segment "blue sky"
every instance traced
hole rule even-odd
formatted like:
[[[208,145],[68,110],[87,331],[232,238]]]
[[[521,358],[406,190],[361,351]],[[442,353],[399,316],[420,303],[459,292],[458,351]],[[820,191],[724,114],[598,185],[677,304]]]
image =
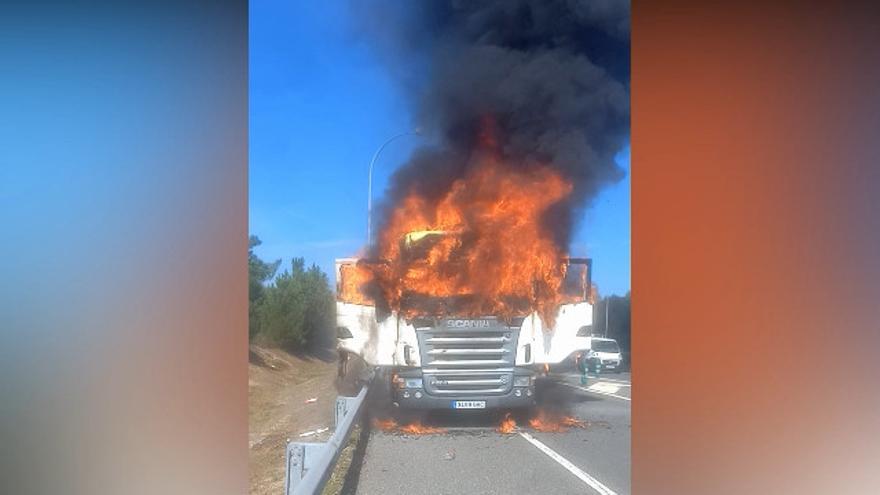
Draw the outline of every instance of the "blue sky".
[[[366,235],[367,168],[374,151],[387,138],[414,127],[402,94],[364,41],[351,30],[344,2],[297,2],[268,1],[250,4],[250,30],[249,231],[264,242],[255,252],[266,260],[282,259],[284,268],[295,255],[317,264],[332,277],[334,258],[354,255],[363,246]],[[618,160],[627,171],[626,179],[607,188],[597,197],[578,228],[570,253],[594,258],[594,279],[603,294],[623,294],[630,289],[630,208],[629,149],[622,150]],[[399,139],[387,146],[374,168],[373,202],[380,201],[389,176],[407,157],[422,138],[412,136]]]

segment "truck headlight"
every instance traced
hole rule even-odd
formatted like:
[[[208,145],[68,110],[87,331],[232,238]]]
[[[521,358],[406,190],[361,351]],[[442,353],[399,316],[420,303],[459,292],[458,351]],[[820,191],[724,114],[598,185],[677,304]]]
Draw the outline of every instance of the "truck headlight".
[[[514,379],[514,386],[517,387],[528,387],[531,383],[531,377],[529,376],[515,376]]]
[[[423,386],[423,382],[422,378],[409,378],[405,379],[405,387],[408,388],[422,388]]]

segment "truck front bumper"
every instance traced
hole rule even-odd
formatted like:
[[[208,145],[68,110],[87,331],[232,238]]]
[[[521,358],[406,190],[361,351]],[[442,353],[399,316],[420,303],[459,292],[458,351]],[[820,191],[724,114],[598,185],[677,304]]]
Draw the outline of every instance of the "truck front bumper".
[[[508,408],[521,408],[533,406],[535,402],[535,382],[533,378],[528,386],[512,386],[508,392],[502,394],[496,393],[479,393],[433,394],[422,388],[399,388],[392,386],[392,400],[397,407],[408,409],[439,409],[478,410]],[[400,376],[408,378],[421,378],[421,371],[401,371]],[[531,371],[517,370],[516,376],[534,376]],[[473,402],[482,407],[460,407],[469,405],[474,406]],[[470,404],[458,404],[465,401]]]
[[[393,395],[393,400],[399,407],[409,409],[443,409],[476,410],[507,408],[516,408],[529,407],[535,405],[534,386],[513,389],[510,393],[503,395],[482,396],[474,395],[451,397],[441,397],[429,395],[423,390],[394,390]],[[464,409],[455,407],[458,401],[477,402],[485,402],[485,408],[468,408]],[[520,396],[515,395],[515,390],[519,390]],[[418,391],[421,397],[416,397]]]

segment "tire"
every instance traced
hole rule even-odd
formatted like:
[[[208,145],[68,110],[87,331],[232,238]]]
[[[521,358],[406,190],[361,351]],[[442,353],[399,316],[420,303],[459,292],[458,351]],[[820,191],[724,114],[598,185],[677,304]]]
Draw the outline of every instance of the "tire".
[[[342,380],[348,374],[349,364],[349,354],[344,351],[340,351],[338,356],[337,375],[337,379]]]

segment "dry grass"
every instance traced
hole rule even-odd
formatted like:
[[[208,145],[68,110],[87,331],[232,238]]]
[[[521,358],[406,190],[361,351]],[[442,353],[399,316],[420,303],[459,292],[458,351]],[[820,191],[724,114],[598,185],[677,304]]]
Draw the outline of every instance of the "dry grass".
[[[287,440],[297,438],[300,433],[324,427],[333,427],[336,392],[334,383],[336,372],[336,364],[305,356],[296,356],[279,349],[271,349],[251,345],[250,350],[249,377],[249,440],[250,494],[255,495],[273,495],[283,492],[285,471],[284,459]],[[304,441],[324,441],[331,431],[322,434],[308,437]],[[318,398],[315,403],[305,403],[309,398]]]

